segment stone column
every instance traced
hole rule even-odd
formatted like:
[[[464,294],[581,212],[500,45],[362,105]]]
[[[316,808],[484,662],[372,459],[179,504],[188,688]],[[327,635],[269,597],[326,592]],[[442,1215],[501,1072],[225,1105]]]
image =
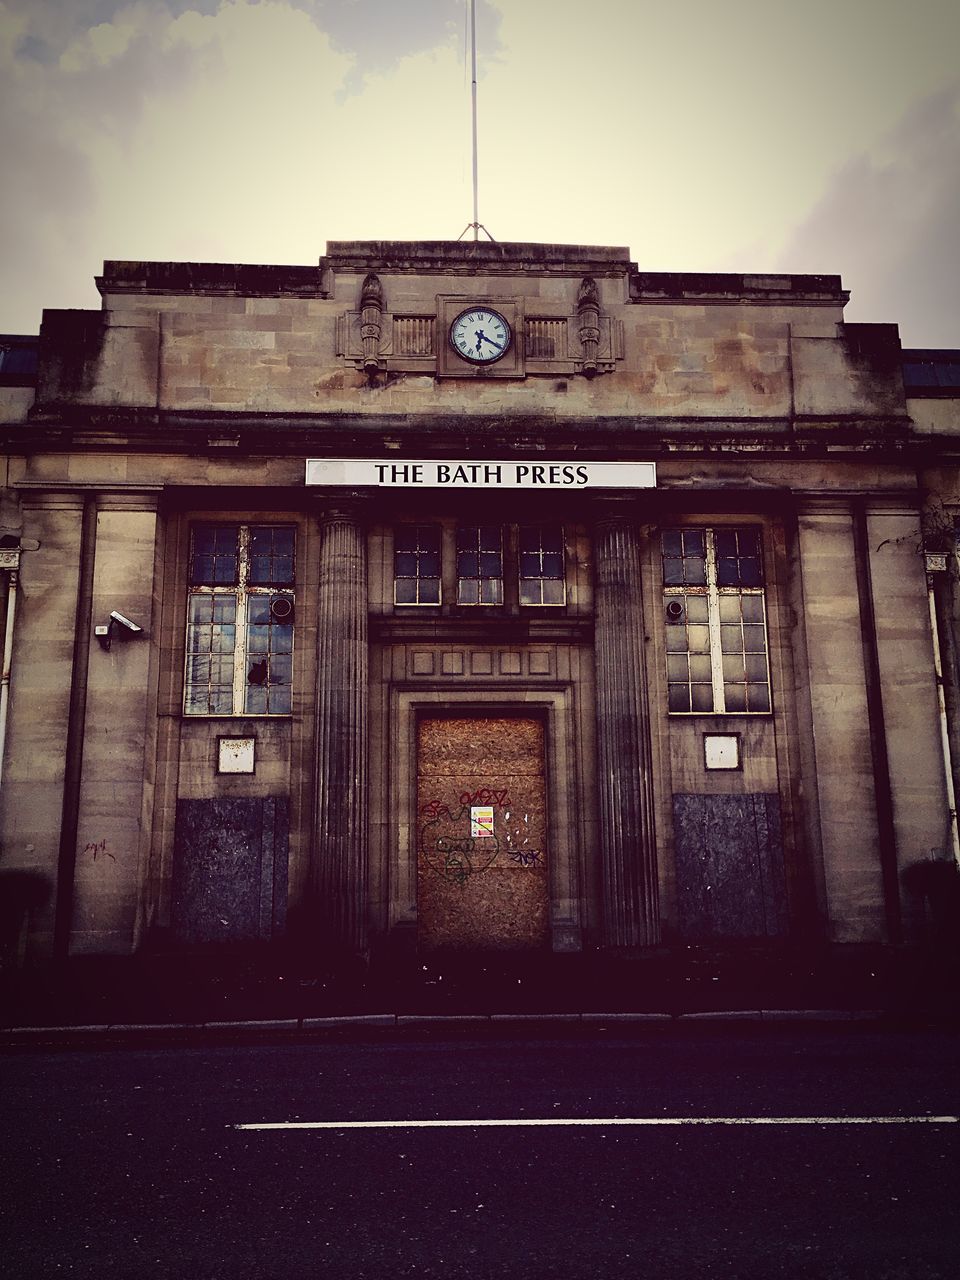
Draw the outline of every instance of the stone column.
[[[823,880],[828,938],[836,942],[868,942],[885,940],[884,884],[879,854],[882,835],[878,815],[864,629],[861,614],[866,584],[858,583],[857,551],[854,520],[849,499],[842,495],[802,496],[798,516],[798,538],[802,595],[800,611],[807,670],[799,672],[810,719],[808,743],[812,746],[811,770],[803,779],[809,819],[817,825],[815,836],[822,850]]]
[[[367,745],[368,701],[367,571],[365,534],[355,509],[342,505],[324,510],[320,515],[321,543],[318,602],[317,745],[317,822],[312,874],[312,888],[324,937],[317,940],[324,950],[355,955],[365,953],[367,937]]]
[[[604,912],[604,942],[607,947],[655,946],[660,940],[658,889],[647,684],[644,660],[644,630],[638,529],[634,521],[619,513],[598,520],[594,533],[596,596],[595,652],[596,656],[598,771],[601,864]]]

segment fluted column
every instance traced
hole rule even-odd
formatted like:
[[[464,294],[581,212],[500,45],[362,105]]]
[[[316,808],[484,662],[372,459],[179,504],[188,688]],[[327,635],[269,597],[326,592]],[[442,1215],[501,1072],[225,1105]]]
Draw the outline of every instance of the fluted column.
[[[597,521],[594,534],[596,577],[596,665],[599,810],[605,945],[612,947],[650,946],[659,943],[660,931],[647,686],[644,661],[644,631],[638,530],[633,520],[617,515]]]
[[[359,955],[365,951],[367,935],[367,773],[368,663],[366,547],[364,533],[356,511],[342,506],[326,510],[320,515],[321,543],[318,602],[317,744],[317,822],[311,883],[325,936],[320,942],[326,948]]]

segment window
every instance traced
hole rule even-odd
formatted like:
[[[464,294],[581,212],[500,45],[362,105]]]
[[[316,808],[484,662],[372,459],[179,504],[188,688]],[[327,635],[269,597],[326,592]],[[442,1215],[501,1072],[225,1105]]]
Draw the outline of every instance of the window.
[[[394,602],[398,605],[438,605],[441,600],[441,528],[436,525],[403,525],[396,529],[394,537]]]
[[[456,537],[457,603],[467,605],[501,605],[503,601],[503,547],[502,532],[500,526],[483,525],[479,526],[458,526]]]
[[[754,527],[663,530],[662,551],[669,712],[676,713],[766,713],[771,705],[760,530]]]
[[[461,606],[502,606],[515,613],[518,607],[563,607],[567,602],[564,531],[560,525],[456,525],[452,520],[434,524],[402,524],[395,527],[393,539],[394,605],[399,606],[440,606],[443,595],[442,582],[446,576],[448,595],[452,594],[452,581],[456,580],[455,604]]]
[[[185,714],[288,714],[291,710],[292,651],[293,647],[295,530],[287,526],[224,524],[197,524],[191,531],[186,657]]]
[[[519,577],[519,599],[521,605],[563,605],[565,601],[564,554],[563,530],[558,526],[521,526],[518,533]]]

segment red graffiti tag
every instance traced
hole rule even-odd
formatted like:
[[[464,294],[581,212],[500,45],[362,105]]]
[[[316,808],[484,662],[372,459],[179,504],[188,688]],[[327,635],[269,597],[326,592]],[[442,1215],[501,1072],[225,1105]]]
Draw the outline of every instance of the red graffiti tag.
[[[510,804],[509,793],[507,789],[495,790],[488,788],[481,788],[472,793],[465,791],[460,793],[459,800],[460,805],[490,805],[501,808]]]
[[[421,805],[420,814],[429,819],[444,817],[452,817],[448,805],[437,798],[422,806]]]

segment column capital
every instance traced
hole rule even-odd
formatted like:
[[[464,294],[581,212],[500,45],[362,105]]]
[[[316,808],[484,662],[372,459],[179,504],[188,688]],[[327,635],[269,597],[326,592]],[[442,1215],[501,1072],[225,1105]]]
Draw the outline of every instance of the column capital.
[[[645,500],[647,504],[646,510],[641,507],[641,500],[633,493],[619,495],[609,494],[593,497],[590,504],[593,524],[597,528],[607,525],[628,525],[638,528],[644,523],[648,523],[651,516],[648,496]]]

